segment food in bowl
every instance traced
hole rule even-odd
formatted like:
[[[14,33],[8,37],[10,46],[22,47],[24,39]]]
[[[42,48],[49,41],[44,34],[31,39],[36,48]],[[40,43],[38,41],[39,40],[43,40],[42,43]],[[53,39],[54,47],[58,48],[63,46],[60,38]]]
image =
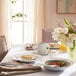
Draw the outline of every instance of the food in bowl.
[[[63,71],[64,70],[72,64],[72,61],[68,60],[69,59],[65,59],[61,58],[63,59],[57,59],[47,60],[44,62],[44,66],[47,70],[56,71]]]
[[[37,58],[33,55],[22,55],[21,58],[27,60],[35,60]]]
[[[59,49],[59,44],[57,43],[50,43],[49,45],[51,50],[53,47],[53,49],[57,48],[55,49]]]
[[[59,67],[66,67],[70,65],[70,63],[62,60],[50,60],[52,61],[48,61],[44,64],[51,65],[57,65]]]

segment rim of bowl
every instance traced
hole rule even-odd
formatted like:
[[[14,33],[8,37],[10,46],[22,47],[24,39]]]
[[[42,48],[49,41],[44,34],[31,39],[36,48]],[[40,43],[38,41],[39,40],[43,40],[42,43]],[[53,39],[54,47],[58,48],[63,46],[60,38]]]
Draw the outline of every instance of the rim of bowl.
[[[55,60],[64,61],[68,63],[69,65],[69,66],[61,67],[54,67],[56,68],[64,68],[68,67],[73,64],[73,62],[72,61],[68,59],[58,58],[53,58],[55,59],[50,59],[43,62],[43,64],[44,66],[53,68],[55,68],[50,66],[51,65],[46,64],[46,62]]]

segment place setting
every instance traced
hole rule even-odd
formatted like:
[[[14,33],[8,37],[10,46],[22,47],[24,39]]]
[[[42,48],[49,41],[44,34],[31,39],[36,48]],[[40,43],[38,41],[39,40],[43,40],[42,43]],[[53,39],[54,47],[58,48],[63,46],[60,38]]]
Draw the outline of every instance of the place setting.
[[[35,54],[23,54],[21,55],[20,55],[12,57],[13,60],[23,62],[28,63],[32,63],[36,61],[40,58],[40,56]]]
[[[30,54],[22,54],[20,55],[19,55],[11,57],[12,59],[12,61],[10,62],[5,62],[0,64],[0,72],[1,70],[0,76],[5,76],[14,75],[27,74],[39,72],[42,70],[41,66],[37,65],[34,65],[37,60],[39,57],[38,55]]]

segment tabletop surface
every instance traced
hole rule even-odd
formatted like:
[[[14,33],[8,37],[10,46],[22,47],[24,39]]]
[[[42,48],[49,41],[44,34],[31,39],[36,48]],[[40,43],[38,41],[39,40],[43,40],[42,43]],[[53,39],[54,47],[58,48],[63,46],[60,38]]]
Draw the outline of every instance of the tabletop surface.
[[[14,56],[23,54],[27,52],[30,53],[32,53],[32,51],[21,50],[23,49],[21,48],[12,48],[14,49],[10,49],[10,50],[3,60],[2,63],[6,62],[10,62],[14,60],[11,58]],[[41,72],[32,73],[30,74],[26,74],[26,76],[40,76],[38,75],[45,76],[58,76],[63,72],[53,72],[49,71],[44,68],[43,67]],[[23,75],[15,75],[16,76],[25,76],[25,74],[21,74]],[[34,53],[34,52],[33,51],[33,53]],[[46,55],[46,57],[47,57],[47,56]],[[13,75],[13,76],[14,76],[14,75]]]

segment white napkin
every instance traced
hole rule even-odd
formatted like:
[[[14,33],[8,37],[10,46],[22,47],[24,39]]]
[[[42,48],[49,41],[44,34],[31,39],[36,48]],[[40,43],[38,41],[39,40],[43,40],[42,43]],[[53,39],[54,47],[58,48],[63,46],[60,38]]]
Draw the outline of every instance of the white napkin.
[[[68,68],[60,75],[58,76],[76,76],[76,63],[75,63]]]

